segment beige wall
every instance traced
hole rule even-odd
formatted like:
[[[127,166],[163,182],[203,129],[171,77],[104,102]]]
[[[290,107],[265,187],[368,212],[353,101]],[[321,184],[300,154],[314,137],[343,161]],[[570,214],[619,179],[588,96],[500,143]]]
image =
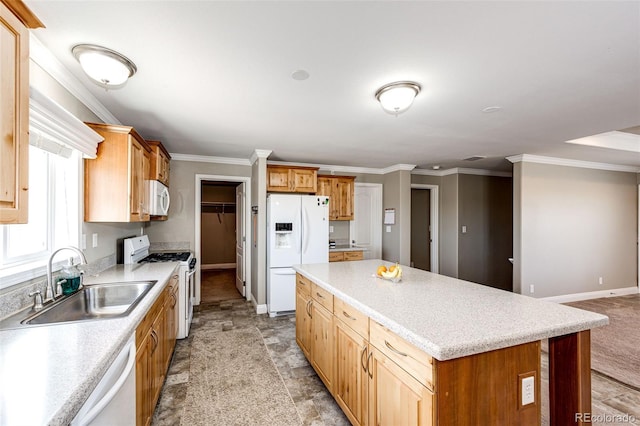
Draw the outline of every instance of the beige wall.
[[[442,177],[440,189],[440,226],[439,245],[440,251],[439,256],[440,274],[446,275],[456,278],[458,277],[458,183],[459,174],[455,174]]]
[[[514,246],[519,247],[516,251],[514,285],[524,294],[529,294],[530,285],[535,285],[533,297],[546,297],[637,286],[638,191],[636,174],[531,163],[516,164],[514,211],[519,217],[514,223]],[[603,277],[603,285],[598,284],[599,277]]]
[[[188,242],[190,249],[195,251],[195,189],[196,185],[195,174],[227,176],[249,177],[252,169],[248,166],[172,160],[171,165],[169,189],[171,200],[168,216],[168,220],[160,222],[150,222],[145,229],[151,242]]]
[[[386,225],[383,225],[382,242],[382,258],[387,261],[398,262],[405,265],[409,265],[410,259],[411,195],[411,176],[409,171],[401,170],[384,175],[383,188],[383,208],[395,208],[395,224],[390,226],[392,232],[386,232]]]
[[[224,206],[210,206],[202,205],[201,210],[201,265],[236,264],[236,211],[235,207],[236,201],[236,185],[232,186],[202,185],[201,192],[201,201],[208,202],[228,203]]]

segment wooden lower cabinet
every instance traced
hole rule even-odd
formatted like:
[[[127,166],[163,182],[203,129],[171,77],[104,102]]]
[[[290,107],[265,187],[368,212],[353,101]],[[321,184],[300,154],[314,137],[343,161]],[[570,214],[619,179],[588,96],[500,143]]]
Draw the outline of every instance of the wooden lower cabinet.
[[[318,375],[322,380],[330,392],[333,393],[333,369],[334,365],[333,340],[333,313],[315,301],[311,303],[311,321],[312,337],[311,344],[312,364]]]
[[[340,320],[335,318],[334,323],[335,366],[334,389],[334,398],[349,420],[354,425],[365,425],[368,413],[368,383],[367,366],[369,347],[367,339],[356,332]]]
[[[136,425],[141,426],[150,425],[175,346],[177,331],[177,296],[178,284],[177,275],[172,277],[169,284],[150,309],[136,330],[136,343],[137,347],[136,362]]]
[[[357,251],[334,252],[329,251],[329,262],[353,261],[358,260],[364,260],[364,255],[362,250],[356,250]]]
[[[368,366],[369,424],[379,426],[393,426],[397,425],[410,426],[429,426],[435,424],[434,399],[434,394],[426,387],[371,345],[371,361]]]
[[[541,402],[540,391],[540,342],[538,341],[444,361],[438,361],[319,286],[298,274],[296,317],[296,341],[349,420],[354,425],[390,426],[473,425],[540,425]],[[523,407],[519,402],[519,379],[528,376],[535,376],[535,403]]]

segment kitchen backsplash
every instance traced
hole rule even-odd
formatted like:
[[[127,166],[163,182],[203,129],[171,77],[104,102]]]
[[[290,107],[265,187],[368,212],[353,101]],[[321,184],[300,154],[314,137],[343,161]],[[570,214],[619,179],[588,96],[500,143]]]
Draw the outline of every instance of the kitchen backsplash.
[[[350,235],[350,221],[329,221],[330,231],[332,226],[334,231],[329,233],[329,240],[345,240],[349,241]]]

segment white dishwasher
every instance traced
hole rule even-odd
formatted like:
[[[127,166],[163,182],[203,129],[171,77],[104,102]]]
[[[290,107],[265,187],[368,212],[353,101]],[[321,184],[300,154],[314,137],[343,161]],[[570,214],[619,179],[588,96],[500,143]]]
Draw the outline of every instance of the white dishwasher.
[[[120,352],[96,387],[71,423],[71,426],[111,426],[116,425],[121,426],[136,425],[136,405],[135,364],[136,354],[135,333]]]

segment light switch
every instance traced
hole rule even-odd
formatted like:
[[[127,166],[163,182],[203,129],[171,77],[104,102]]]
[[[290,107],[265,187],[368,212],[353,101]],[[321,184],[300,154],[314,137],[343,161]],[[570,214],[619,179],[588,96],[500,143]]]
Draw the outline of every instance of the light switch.
[[[330,225],[329,228],[329,233],[333,233],[334,231],[334,226]]]
[[[386,226],[385,232],[386,231],[388,233],[392,232],[391,231],[391,226]]]
[[[463,234],[467,233],[467,227],[468,226],[464,225],[462,227],[462,232]]]

